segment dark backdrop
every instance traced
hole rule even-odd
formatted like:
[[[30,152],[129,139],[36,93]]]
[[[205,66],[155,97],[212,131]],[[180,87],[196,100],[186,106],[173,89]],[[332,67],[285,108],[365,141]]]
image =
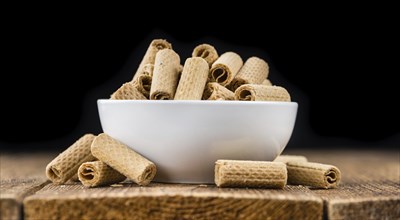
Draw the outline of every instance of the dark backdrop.
[[[258,18],[225,19],[226,26],[200,22],[186,25],[176,20],[163,20],[159,23],[147,22],[138,18],[114,21],[95,19],[80,19],[76,21],[55,17],[38,18],[34,16],[13,25],[6,34],[8,38],[3,42],[8,48],[2,75],[2,95],[4,99],[1,106],[2,128],[0,135],[0,146],[2,150],[62,150],[86,132],[99,133],[101,129],[97,111],[96,99],[106,98],[123,83],[131,79],[151,39],[164,38],[171,42],[183,61],[189,56],[193,47],[200,43],[212,43],[219,52],[235,51],[245,59],[251,56],[258,56],[267,60],[271,66],[270,78],[274,84],[285,86],[291,94],[293,100],[299,103],[298,119],[288,148],[324,148],[333,146],[359,148],[393,148],[399,146],[398,83],[393,77],[399,73],[398,59],[391,55],[395,52],[393,29],[385,22],[388,18],[378,21],[373,17],[364,16],[340,21],[334,16],[288,19],[288,22],[264,20],[254,23]]]

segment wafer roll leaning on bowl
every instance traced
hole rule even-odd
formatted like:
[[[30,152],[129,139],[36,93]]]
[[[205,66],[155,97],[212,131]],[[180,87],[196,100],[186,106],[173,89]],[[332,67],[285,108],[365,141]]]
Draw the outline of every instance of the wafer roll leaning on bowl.
[[[82,164],[81,165],[78,170],[78,174],[79,180],[84,186],[91,187],[107,185],[118,183],[126,179],[126,177],[114,169],[103,162],[99,161],[95,161],[91,162],[86,162]]]
[[[80,138],[67,149],[51,161],[46,167],[46,176],[54,183],[58,184],[62,184],[66,182],[70,179],[75,175],[76,175],[79,167],[82,163],[95,160],[96,159],[91,153],[91,145],[96,136],[92,134],[86,134]]]
[[[174,52],[173,50],[169,49],[165,49],[158,52],[156,56],[154,67],[153,76],[150,93],[150,99],[155,100],[173,100],[176,90],[178,83],[179,78],[180,60],[179,55]]]
[[[203,58],[197,57],[188,58],[185,62],[176,92],[174,99],[177,100],[201,100],[207,80],[209,72],[209,66],[207,62]]]
[[[235,96],[233,92],[218,83],[214,82],[210,82],[212,83],[207,83],[204,91],[202,99],[205,100],[235,100]]]
[[[91,147],[92,154],[101,161],[105,163],[116,170],[136,183],[140,185],[148,185],[154,177],[156,173],[156,168],[155,164],[134,151],[130,148],[124,144],[116,140],[104,133],[97,136],[94,140]]]
[[[237,54],[233,52],[227,52],[223,54],[212,64],[212,66],[210,72],[210,77],[209,77],[211,82],[216,82],[222,85],[222,86],[226,86],[231,82],[238,72],[242,66],[243,65],[243,61],[241,57]]]
[[[228,87],[233,91],[234,91],[240,86],[244,84],[262,84],[264,80],[268,77],[269,71],[269,67],[267,62],[257,57],[252,57],[246,60],[246,61]]]
[[[204,59],[208,64],[211,68],[211,66],[218,58],[218,54],[215,48],[212,46],[208,44],[202,44],[195,47],[192,53],[192,57],[200,57]]]
[[[275,188],[282,188],[286,185],[287,181],[287,175],[286,164],[279,162],[253,161],[229,160],[218,160],[215,165],[215,184],[219,187],[252,187]]]
[[[133,83],[134,82],[128,82],[126,83],[125,83],[116,91],[112,94],[110,99],[117,100],[145,100],[147,99],[136,87]]]
[[[274,159],[274,162],[282,162],[286,164],[286,163],[291,162],[308,162],[307,158],[305,156],[297,155],[280,155]]]
[[[283,101],[290,102],[291,100],[290,95],[286,89],[282,87],[278,86],[269,86],[254,84],[245,84],[236,89],[235,94],[235,99],[241,101]]]

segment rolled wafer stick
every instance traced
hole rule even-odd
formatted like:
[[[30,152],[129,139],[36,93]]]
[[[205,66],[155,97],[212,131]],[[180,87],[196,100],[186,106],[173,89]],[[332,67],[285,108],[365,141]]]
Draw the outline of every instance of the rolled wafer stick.
[[[275,188],[282,188],[286,185],[287,179],[287,175],[286,164],[279,162],[253,161],[225,160],[218,160],[215,165],[215,182],[218,187],[252,187]]]
[[[210,81],[212,82],[216,82],[224,86],[227,86],[233,79],[236,75],[243,64],[243,61],[241,57],[237,54],[233,52],[227,52],[223,54],[212,64],[212,66],[210,72]]]
[[[172,49],[172,45],[170,43],[163,39],[154,39],[150,44],[138,68],[133,78],[133,82],[139,76],[141,71],[146,64],[154,64],[156,55],[158,51],[165,49]]]
[[[206,87],[204,91],[202,99],[205,100],[233,100],[236,98],[235,97],[234,93],[225,87],[215,82],[210,82],[212,83],[207,83]]]
[[[264,81],[260,84],[264,85],[273,86],[272,82],[268,79],[264,79]]]
[[[218,54],[215,48],[212,46],[208,44],[201,44],[197,46],[196,46],[193,51],[192,53],[192,57],[200,57],[204,59],[208,64],[211,68],[211,66],[218,58]]]
[[[130,148],[124,144],[116,140],[104,133],[102,133],[96,137],[92,144],[91,149],[93,155],[101,161],[105,163],[116,170],[136,183],[140,185],[148,185],[154,177],[156,173],[156,168],[155,164],[134,151]]]
[[[117,100],[143,100],[147,99],[135,86],[132,82],[129,82],[125,83],[116,91],[112,94],[110,99]]]
[[[336,188],[340,182],[341,177],[341,173],[339,169],[335,166],[318,163],[304,162],[287,162],[288,178],[288,184],[297,185],[304,185],[313,187],[318,188],[322,188],[326,189],[331,188]]]
[[[283,101],[290,102],[291,100],[290,96],[286,89],[282,87],[278,86],[269,86],[254,84],[245,84],[236,89],[235,94],[235,98],[236,100],[247,101]]]
[[[139,92],[141,92],[148,100],[149,96],[151,87],[152,80],[152,77],[154,66],[153,64],[146,64],[143,68],[138,74],[138,77],[133,81],[132,82],[133,84]]]
[[[274,162],[281,162],[285,163],[292,162],[308,162],[307,158],[305,156],[295,155],[279,155],[279,156],[275,158]]]
[[[78,170],[78,173],[79,179],[84,186],[91,187],[107,185],[118,183],[126,179],[126,177],[114,169],[103,162],[99,161],[95,161],[91,162],[86,162],[82,164],[81,165]]]
[[[179,75],[180,64],[180,60],[179,55],[174,52],[173,50],[169,49],[165,49],[158,52],[156,56],[154,67],[153,76],[150,93],[150,99],[155,100],[172,100],[174,97],[178,83]]]
[[[74,173],[74,177],[73,175],[69,180],[73,182],[79,182],[79,178],[77,172],[75,175]]]
[[[92,161],[96,159],[91,153],[91,145],[94,139],[95,139],[95,135],[91,134],[85,134],[68,148],[51,161],[46,167],[46,175],[53,183],[58,184],[62,184],[66,182],[74,176],[77,172],[80,165],[85,162]]]
[[[231,91],[235,91],[238,87],[244,84],[262,84],[262,83],[267,77],[269,73],[269,67],[267,62],[257,57],[250,57],[252,58],[247,59],[243,66],[242,67],[232,81],[228,87]]]
[[[201,100],[202,96],[208,76],[209,72],[209,67],[207,63],[203,58],[197,57],[188,58],[185,62],[183,69],[176,92],[174,99],[177,100]]]

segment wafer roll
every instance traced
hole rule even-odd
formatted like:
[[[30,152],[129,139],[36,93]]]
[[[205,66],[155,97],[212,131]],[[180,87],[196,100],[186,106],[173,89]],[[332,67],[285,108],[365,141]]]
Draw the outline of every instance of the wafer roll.
[[[236,89],[235,94],[235,98],[236,100],[247,101],[283,101],[290,102],[291,100],[290,96],[286,89],[282,87],[278,86],[269,86],[253,84],[245,84]]]
[[[192,57],[200,57],[204,59],[208,64],[211,68],[211,66],[218,58],[218,54],[215,48],[212,46],[208,44],[202,44],[195,47],[192,53]]]
[[[247,60],[234,78],[228,87],[231,91],[235,91],[238,87],[244,84],[262,84],[262,83],[267,77],[269,73],[269,67],[267,62],[257,57],[252,57],[248,59]]]
[[[262,83],[261,82],[262,85],[273,86],[272,82],[268,79],[264,79]]]
[[[134,151],[130,148],[122,143],[112,138],[106,134],[102,133],[95,138],[91,147],[92,154],[101,161],[105,163],[116,170],[136,183],[140,185],[148,185],[154,177],[156,173],[156,168],[155,164]]]
[[[318,188],[322,188],[326,189],[331,188],[336,188],[340,181],[341,177],[341,173],[339,169],[335,166],[317,163],[305,162],[287,162],[288,178],[288,183],[295,185],[304,185],[313,187]]]
[[[157,100],[172,100],[174,97],[178,83],[179,75],[180,64],[180,60],[179,55],[174,52],[173,50],[169,49],[164,49],[157,53],[154,67],[153,76],[150,93],[150,99]]]
[[[207,63],[203,58],[197,57],[188,58],[185,62],[183,69],[176,92],[174,99],[177,100],[201,100],[209,72],[209,67]]]
[[[79,179],[84,186],[91,187],[107,185],[118,183],[126,179],[126,177],[103,162],[99,161],[94,161],[92,162],[86,162],[82,164],[81,165],[78,170],[78,173]]]
[[[53,183],[58,184],[62,184],[66,182],[74,176],[77,172],[80,165],[85,162],[92,161],[96,159],[91,153],[91,145],[94,139],[95,139],[95,135],[91,134],[85,134],[68,148],[51,161],[46,167],[46,175]]]
[[[287,175],[286,164],[279,162],[253,161],[227,160],[218,160],[215,165],[215,182],[218,187],[252,187],[275,188],[282,188],[286,185],[287,179]]]
[[[155,62],[155,58],[158,51],[165,49],[172,49],[172,45],[170,43],[163,39],[154,39],[150,44],[138,68],[133,78],[133,82],[139,76],[141,71],[146,64],[154,64]]]
[[[79,182],[79,178],[77,172],[75,175],[74,173],[74,177],[73,175],[69,180],[73,182]]]
[[[224,86],[227,86],[233,79],[236,75],[243,64],[241,57],[237,54],[233,52],[227,52],[223,54],[212,64],[212,66],[210,72],[210,81],[212,82],[216,82]]]
[[[207,83],[206,87],[204,91],[202,99],[205,100],[233,100],[236,98],[235,97],[234,93],[225,87],[215,82],[210,82],[212,83]]]
[[[135,86],[132,82],[129,82],[125,83],[116,91],[112,94],[110,99],[119,100],[143,100],[147,99]]]
[[[308,162],[307,158],[305,156],[295,155],[279,155],[279,156],[275,158],[274,162],[282,162],[286,164],[286,163],[291,162]]]

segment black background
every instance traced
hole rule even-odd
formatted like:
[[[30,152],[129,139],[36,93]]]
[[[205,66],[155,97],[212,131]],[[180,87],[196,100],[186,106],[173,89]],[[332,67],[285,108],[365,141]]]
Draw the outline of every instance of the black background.
[[[168,39],[181,57],[181,64],[190,55],[193,48],[200,43],[212,43],[219,52],[234,51],[240,54],[244,60],[251,56],[258,56],[267,60],[271,68],[269,77],[273,83],[287,88],[295,101],[299,103],[299,111],[293,135],[287,148],[320,148],[333,147],[367,149],[395,148],[400,145],[399,129],[398,82],[395,78],[399,73],[397,54],[392,16],[377,17],[368,13],[355,15],[351,13],[339,12],[325,15],[324,11],[316,16],[308,14],[307,18],[297,15],[290,19],[279,17],[269,20],[259,13],[252,16],[227,16],[215,18],[205,13],[198,22],[192,21],[193,16],[184,14],[178,19],[167,20],[163,16],[159,22],[140,16],[117,19],[90,17],[86,19],[81,18],[74,20],[72,15],[31,16],[8,25],[3,44],[7,47],[2,74],[2,88],[1,123],[0,144],[1,150],[17,151],[56,150],[64,149],[86,132],[101,133],[96,102],[98,98],[106,98],[123,83],[131,79],[150,41],[155,38]],[[184,18],[189,24],[182,23]]]

